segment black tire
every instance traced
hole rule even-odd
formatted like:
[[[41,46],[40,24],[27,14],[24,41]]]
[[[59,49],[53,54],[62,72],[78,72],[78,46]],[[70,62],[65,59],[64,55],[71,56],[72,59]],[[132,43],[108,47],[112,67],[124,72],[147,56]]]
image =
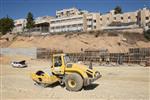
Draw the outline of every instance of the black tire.
[[[72,91],[78,91],[82,89],[83,85],[83,81],[82,77],[78,74],[76,73],[72,73],[74,74],[67,75],[65,79],[65,85],[67,90]]]

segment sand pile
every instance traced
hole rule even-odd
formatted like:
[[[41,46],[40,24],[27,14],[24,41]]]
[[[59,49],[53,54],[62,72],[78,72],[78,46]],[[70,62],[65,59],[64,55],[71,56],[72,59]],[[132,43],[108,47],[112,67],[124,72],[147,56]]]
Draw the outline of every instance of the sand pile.
[[[126,40],[126,37],[123,41],[123,37],[121,36],[103,36],[95,37],[94,35],[84,34],[79,35],[75,34],[73,35],[68,35],[70,36],[62,35],[58,35],[46,36],[26,37],[18,36],[16,40],[12,43],[11,44],[9,47],[13,48],[28,47],[37,47],[46,48],[57,49],[61,49],[65,52],[80,52],[82,47],[83,50],[88,49],[100,49],[104,48],[109,50],[109,51],[113,53],[118,52],[128,52],[128,48],[143,47],[150,47],[150,42],[140,41],[139,40],[134,43],[131,44],[124,40]],[[133,38],[129,39],[132,40],[132,39]]]

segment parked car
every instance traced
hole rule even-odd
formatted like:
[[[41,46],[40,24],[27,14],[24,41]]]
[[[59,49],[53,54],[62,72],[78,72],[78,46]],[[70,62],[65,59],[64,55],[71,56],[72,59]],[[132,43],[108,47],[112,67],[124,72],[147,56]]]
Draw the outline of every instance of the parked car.
[[[22,68],[27,67],[26,61],[24,60],[22,61],[14,61],[11,63],[12,67],[18,68]]]
[[[46,32],[45,33],[41,33],[41,35],[49,35],[51,33]]]
[[[148,59],[145,63],[145,67],[150,67],[150,59]]]

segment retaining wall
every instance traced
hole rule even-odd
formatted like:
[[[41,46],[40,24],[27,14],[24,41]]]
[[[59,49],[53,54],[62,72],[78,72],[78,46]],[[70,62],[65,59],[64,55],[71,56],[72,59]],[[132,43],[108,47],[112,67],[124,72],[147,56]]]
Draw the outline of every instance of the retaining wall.
[[[35,59],[37,58],[37,48],[0,48],[0,54],[3,55],[9,55],[13,56],[14,55],[21,55],[28,56]]]

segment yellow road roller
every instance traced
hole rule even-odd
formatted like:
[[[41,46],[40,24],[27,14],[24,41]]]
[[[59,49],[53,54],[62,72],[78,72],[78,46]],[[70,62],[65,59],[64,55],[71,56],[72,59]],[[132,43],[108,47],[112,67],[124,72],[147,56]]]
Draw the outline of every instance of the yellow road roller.
[[[58,82],[61,84],[59,85],[65,86],[67,90],[72,91],[77,91],[81,90],[84,86],[88,86],[89,85],[93,82],[101,77],[101,76],[100,72],[90,68],[87,66],[82,64],[76,63],[72,63],[68,55],[66,54],[54,54],[52,58],[52,65],[50,69],[46,70],[38,70],[37,72],[33,73],[31,73],[31,77],[38,85],[42,85],[42,86],[46,87],[55,83]]]

